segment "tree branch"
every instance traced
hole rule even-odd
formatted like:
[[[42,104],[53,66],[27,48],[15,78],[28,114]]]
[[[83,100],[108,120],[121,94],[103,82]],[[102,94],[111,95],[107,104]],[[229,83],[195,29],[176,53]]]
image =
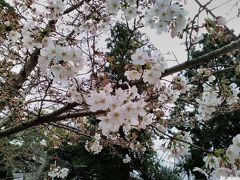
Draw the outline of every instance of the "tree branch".
[[[63,15],[67,14],[73,11],[81,6],[86,2],[87,3],[91,1],[89,0],[83,0],[70,7],[63,12]]]
[[[191,146],[195,148],[200,149],[205,152],[209,153],[213,153],[213,151],[206,149],[200,146],[198,146],[194,144],[184,140],[178,138],[168,134],[164,132],[163,132],[156,127],[155,127],[151,125],[150,125],[155,133],[161,137],[162,136],[158,133],[160,133],[164,136],[166,136],[171,140],[175,140],[181,142],[182,142]]]
[[[165,77],[174,73],[190,68],[200,65],[205,64],[211,61],[212,60],[217,58],[223,55],[233,51],[239,48],[240,48],[240,37],[239,39],[230,43],[229,44],[222,47],[211,52],[198,57],[194,58],[193,59],[182,63],[167,69],[165,71],[162,76],[163,77]]]
[[[103,114],[105,113],[105,111],[89,112],[85,112],[87,111],[81,112],[69,113],[59,116],[58,115],[62,114],[67,111],[73,108],[73,106],[77,105],[74,103],[73,103],[65,106],[64,107],[49,114],[41,116],[37,118],[33,118],[33,119],[14,126],[0,131],[0,138],[3,138],[17,133],[25,130],[42,124],[47,123],[55,122],[71,118],[84,117],[86,116]]]

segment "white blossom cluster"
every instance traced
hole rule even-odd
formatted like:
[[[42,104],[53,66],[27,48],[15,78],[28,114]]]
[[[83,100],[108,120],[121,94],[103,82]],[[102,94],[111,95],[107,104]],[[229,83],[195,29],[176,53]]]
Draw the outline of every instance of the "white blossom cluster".
[[[187,155],[188,155],[190,144],[191,146],[192,140],[192,139],[190,135],[190,132],[185,132],[185,134],[183,135],[178,135],[174,136],[178,139],[181,139],[181,141],[174,140],[170,140],[166,143],[164,148],[165,148],[170,152],[169,156],[171,157],[178,158],[178,159],[183,157]]]
[[[155,85],[159,83],[160,79],[160,78],[164,72],[167,67],[167,64],[164,58],[160,55],[156,56],[156,57],[152,59],[152,61],[149,65],[149,69],[144,70],[143,75],[143,80],[146,84],[147,81],[150,85],[151,84]]]
[[[131,161],[131,157],[127,154],[126,154],[123,160],[123,163],[129,163]]]
[[[205,156],[203,159],[204,163],[205,163],[205,167],[211,169],[215,169],[219,168],[220,161],[219,158],[215,157],[217,156],[211,155],[207,155],[209,156]]]
[[[185,17],[187,13],[186,12],[181,6],[180,4],[172,2],[171,0],[158,0],[145,10],[146,7],[139,8],[137,4],[136,0],[126,0],[126,2],[118,0],[108,0],[106,4],[106,8],[108,13],[111,14],[116,15],[119,11],[121,8],[123,12],[127,21],[137,17],[139,13],[140,14],[145,13],[144,21],[146,25],[157,30],[157,33],[160,34],[163,32],[167,32],[171,29],[171,36],[173,37],[177,36],[178,33],[182,31],[186,24],[186,19]]]
[[[112,14],[116,15],[120,9],[122,9],[124,14],[127,21],[129,21],[133,18],[136,18],[137,16],[138,9],[137,5],[136,0],[126,0],[126,4],[127,3],[125,6],[121,5],[125,3],[124,2],[119,0],[108,0],[106,4],[106,8],[108,13],[111,14]]]
[[[144,82],[147,83],[155,85],[159,83],[160,82],[160,78],[164,72],[167,67],[167,64],[163,56],[160,55],[162,54],[158,54],[152,58],[149,57],[146,51],[145,53],[142,49],[138,48],[135,53],[131,55],[132,63],[136,68],[137,69],[137,67],[145,65],[148,67],[145,69],[138,68],[138,70],[128,70],[125,73],[125,75],[129,81],[134,80],[138,80],[142,77]]]
[[[106,7],[109,14],[117,14],[117,13],[121,7],[121,1],[119,0],[108,0],[106,4]]]
[[[52,73],[54,80],[59,81],[63,81],[68,79],[69,78],[73,78],[79,71],[83,69],[84,61],[84,59],[80,50],[74,47],[65,46],[57,45],[49,38],[43,40],[43,44],[44,48],[41,49],[40,55],[38,60],[41,73],[44,77],[45,76]],[[49,72],[48,70],[49,67]]]
[[[9,36],[7,37],[10,42],[14,43],[18,42],[21,36],[21,35],[18,31],[14,30],[10,31],[11,32],[7,35]]]
[[[221,93],[220,89],[217,84],[212,83],[216,80],[216,77],[212,75],[211,74],[208,78],[208,82],[204,83],[203,84],[203,91],[202,96],[201,98],[196,100],[197,103],[199,104],[198,109],[198,114],[195,116],[200,120],[206,120],[210,119],[212,114],[216,109],[216,107],[217,107],[226,101],[226,102],[228,105],[232,105],[240,101],[239,100],[238,94],[240,93],[239,88],[235,83],[231,83],[226,91],[229,93],[225,93],[225,96],[227,97],[222,97],[220,93]],[[199,70],[197,71],[202,73],[206,70]]]
[[[21,29],[22,30],[14,30],[10,31],[7,37],[7,39],[10,43],[12,46],[16,46],[18,43],[22,41],[22,46],[26,53],[26,50],[31,53],[35,47],[39,47],[40,45],[41,44],[37,42],[36,38],[39,34],[38,24],[33,21],[28,21],[30,22],[25,23]]]
[[[50,8],[52,19],[57,19],[59,16],[60,15],[64,12],[66,6],[65,1],[61,0],[48,0],[47,3],[48,3],[48,7]]]
[[[146,13],[145,18],[146,25],[150,26],[152,28],[156,29],[158,34],[160,34],[163,32],[168,32],[169,28],[171,29],[171,33],[172,37],[175,37],[184,27],[186,23],[186,17],[185,19],[186,11],[178,4],[172,3],[171,0],[157,0],[153,7],[149,9]]]
[[[158,98],[159,102],[164,103],[169,103],[173,104],[179,97],[181,93],[185,93],[190,90],[191,85],[189,85],[187,79],[185,77],[181,76],[174,76],[172,79],[172,81],[170,85],[164,87],[164,88],[160,93]]]
[[[96,133],[94,137],[94,141],[92,142],[86,141],[85,148],[86,150],[94,154],[97,154],[101,152],[103,148],[103,147],[100,143],[101,136],[99,135],[101,134]]]
[[[231,83],[229,87],[230,91],[231,91],[230,94],[226,100],[228,105],[231,105],[238,102],[239,100],[239,99],[238,95],[240,91],[239,92],[239,87],[236,87],[238,86],[234,83]]]
[[[23,140],[14,139],[9,142],[9,143],[16,146],[22,146],[24,142]]]
[[[132,128],[146,128],[146,126],[152,123],[153,115],[146,112],[144,108],[146,107],[147,103],[142,99],[139,99],[140,96],[137,91],[137,89],[135,86],[131,87],[127,90],[123,90],[120,88],[116,89],[114,93],[110,86],[105,86],[103,90],[98,91],[93,91],[84,99],[89,106],[90,111],[95,112],[101,110],[107,110],[107,114],[103,116],[99,116],[96,118],[100,120],[99,127],[102,131],[102,134],[107,136],[111,132],[117,132],[121,126],[127,135]],[[136,100],[137,97],[139,100]]]
[[[208,178],[212,180],[217,180],[221,178],[219,177],[240,177],[239,161],[240,159],[240,134],[239,134],[235,136],[232,141],[233,142],[226,151],[226,154],[223,155],[227,157],[225,158],[220,157],[222,156],[217,156],[212,154],[208,154],[210,155],[204,157],[203,160],[205,162],[205,166],[206,170],[211,172],[209,177],[207,172],[200,168],[195,168],[194,171],[198,171],[203,174]],[[213,170],[212,172],[210,171]]]
[[[226,154],[230,162],[234,164],[237,160],[240,160],[240,134],[239,134],[235,136],[232,141],[233,144],[230,145],[226,152]],[[238,173],[239,173],[240,176],[240,169]]]
[[[197,117],[201,120],[205,119],[206,120],[210,119],[212,114],[215,110],[216,107],[222,103],[222,101],[221,97],[219,97],[218,91],[214,89],[209,85],[206,83],[204,83],[203,86],[203,93],[201,99],[198,99],[196,100],[199,105],[198,109],[198,113]]]
[[[49,173],[48,171],[48,176],[52,178],[56,178],[55,177],[63,179],[67,177],[69,172],[69,169],[68,168],[64,168],[56,167],[57,168],[53,168]]]
[[[78,90],[77,92],[77,87],[76,85],[72,85],[68,90],[68,94],[69,96],[67,102],[73,103],[71,102],[76,102],[80,104],[81,104],[83,100],[82,95]]]

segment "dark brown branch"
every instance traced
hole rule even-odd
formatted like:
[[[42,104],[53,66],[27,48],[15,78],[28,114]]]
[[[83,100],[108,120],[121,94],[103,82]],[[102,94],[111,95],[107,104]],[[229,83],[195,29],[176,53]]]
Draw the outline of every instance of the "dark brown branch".
[[[235,41],[233,41],[230,43],[224,46],[213,51],[203,55],[184,62],[175,66],[169,68],[165,70],[166,71],[162,74],[161,78],[168,76],[183,70],[201,65],[208,63],[213,60],[223,55],[234,51],[240,48],[240,38]],[[139,80],[132,81],[128,84],[130,84],[130,86],[137,85],[143,83],[143,80],[141,79]],[[128,87],[128,85],[124,83],[118,86],[113,88],[115,88],[122,87],[120,88],[127,89]],[[228,71],[227,69],[226,71]]]
[[[208,63],[212,60],[217,58],[223,55],[233,51],[240,48],[240,39],[237,40],[232,42],[227,45],[224,46],[211,52],[198,57],[194,58],[191,60],[184,62],[180,64],[167,69],[165,71],[162,76],[162,77],[166,77],[167,76],[183,70],[194,67],[200,65]]]
[[[89,112],[84,112],[70,113],[59,116],[56,116],[59,114],[67,110],[72,106],[70,105],[68,105],[52,113],[36,118],[33,119],[14,126],[0,131],[0,138],[8,137],[9,136],[25,130],[42,124],[47,123],[55,122],[63,120],[70,118],[85,117],[85,116],[96,115],[105,113],[105,111]]]
[[[94,138],[89,135],[82,133],[79,129],[68,126],[60,123],[56,123],[50,122],[49,125],[51,125],[55,127],[64,129],[71,132],[78,134],[82,136],[83,136],[87,137],[91,139]]]
[[[73,102],[75,103],[70,103],[55,111],[47,115],[48,116],[55,117],[60,115],[72,109],[78,105],[78,103]]]
[[[73,11],[81,6],[86,2],[87,3],[91,1],[89,0],[83,0],[70,7],[63,12],[63,15],[67,14]]]

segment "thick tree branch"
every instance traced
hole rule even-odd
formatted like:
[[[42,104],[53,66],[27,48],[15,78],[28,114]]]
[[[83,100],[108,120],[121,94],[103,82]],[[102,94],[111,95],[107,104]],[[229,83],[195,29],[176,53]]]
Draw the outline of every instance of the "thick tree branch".
[[[67,14],[73,11],[81,6],[86,2],[87,3],[91,1],[89,0],[83,0],[70,7],[63,12],[63,15]]]
[[[58,115],[63,113],[71,109],[72,109],[75,104],[76,103],[71,103],[73,104],[69,104],[58,110],[46,115],[41,116],[37,118],[33,118],[32,120],[29,120],[20,124],[14,126],[0,131],[0,138],[8,137],[9,136],[25,130],[42,124],[47,123],[55,122],[63,120],[70,118],[84,117],[86,116],[104,114],[105,112],[106,111],[88,112],[85,111],[81,112],[69,113],[59,116]]]
[[[55,127],[64,129],[68,131],[73,132],[79,135],[87,137],[91,139],[94,138],[89,135],[81,132],[79,129],[72,127],[59,123],[58,124],[53,122],[50,122],[49,124]]]
[[[240,48],[240,39],[239,39],[235,41],[234,41],[229,44],[222,47],[211,52],[198,57],[194,58],[193,59],[182,63],[167,69],[165,71],[162,76],[163,77],[165,77],[174,73],[190,68],[200,65],[208,63],[214,59],[215,59],[223,55],[231,52],[235,50]]]
[[[161,78],[168,76],[183,70],[208,63],[213,60],[223,55],[234,51],[240,48],[240,37],[239,39],[228,44],[224,46],[213,51],[203,55],[184,62],[175,66],[169,68],[165,70],[166,71],[162,74]],[[139,80],[132,81],[129,83],[131,86],[136,85],[143,83],[143,80],[141,79]],[[114,88],[120,87],[124,89],[128,89],[128,85],[124,83],[115,87]],[[226,71],[227,73],[227,70]]]

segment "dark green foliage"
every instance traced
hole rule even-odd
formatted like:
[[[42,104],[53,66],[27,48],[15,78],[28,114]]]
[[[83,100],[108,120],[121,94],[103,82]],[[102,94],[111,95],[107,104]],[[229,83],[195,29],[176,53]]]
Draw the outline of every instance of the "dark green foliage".
[[[190,58],[191,56],[190,62],[191,60],[191,59],[208,53],[219,48],[228,44],[236,38],[233,37],[231,38],[227,41],[222,42],[220,41],[216,41],[212,42],[211,40],[211,36],[208,34],[203,34],[204,38],[198,43],[198,46],[202,48],[199,49],[193,48],[190,53]],[[236,59],[239,57],[239,53],[237,51],[232,55],[224,55],[219,58],[213,60],[207,64],[201,65],[201,67],[208,68],[212,69],[214,71],[221,70],[224,66],[224,68],[232,66],[236,63]],[[184,75],[189,78],[196,74],[196,70],[200,67],[198,66],[196,66],[196,67],[188,69],[185,73]],[[230,75],[230,76],[235,74],[233,73],[228,75]]]
[[[121,81],[126,81],[127,79],[124,74],[125,70],[125,66],[131,62],[131,56],[137,48],[141,47],[148,43],[148,39],[141,33],[135,29],[131,29],[124,24],[117,23],[113,28],[111,31],[111,37],[106,40],[107,44],[107,49],[111,50],[108,54],[109,60],[108,60],[110,65],[109,66],[106,70],[111,74],[112,78],[118,82]]]
[[[11,172],[10,168],[7,167],[4,161],[3,155],[0,155],[0,180],[3,179],[12,178],[12,172]]]
[[[229,110],[229,112],[223,112],[220,114],[214,114],[213,118],[205,122],[195,122],[191,129],[189,125],[187,129],[183,124],[179,124],[178,128],[186,131],[190,131],[192,135],[193,143],[194,144],[203,148],[206,150],[211,150],[213,151],[220,148],[227,148],[232,142],[232,138],[239,133],[240,125],[239,120],[240,116],[240,112],[235,110]],[[205,179],[205,176],[197,172],[193,172],[194,167],[204,167],[203,157],[207,155],[207,152],[197,148],[191,147],[190,150],[190,154],[180,165],[184,171],[186,171],[188,175],[192,172],[195,175],[196,179]],[[240,52],[236,51],[232,54],[224,55],[214,60],[209,63],[201,66],[205,68],[210,68],[214,72],[220,71],[224,68],[236,66],[239,57],[239,53]],[[209,34],[205,34],[203,40],[199,42],[201,48],[198,50],[194,48],[191,52],[191,58],[197,57],[212,51],[227,44],[232,40],[234,40],[234,38],[226,42],[216,41],[213,43]],[[236,83],[239,87],[240,84],[239,75],[232,71],[232,72],[216,74],[218,84],[224,84],[227,86],[232,83]],[[195,90],[197,89],[199,93],[189,93],[182,96],[184,98],[188,97],[189,101],[193,102],[195,101],[191,101],[200,95],[202,90],[202,84],[205,80],[195,81]],[[197,106],[195,106],[195,111],[190,113],[185,111],[185,104],[179,101],[175,104],[178,106],[174,110],[171,115],[174,116],[181,112],[188,113],[187,117],[195,116]],[[188,78],[190,81],[193,76],[197,74],[197,66],[184,72],[184,76]]]
[[[130,152],[129,149],[125,149],[117,146],[110,148],[105,148],[101,153],[97,154],[90,154],[84,147],[84,143],[79,143],[78,145],[72,146],[66,145],[59,149],[51,152],[50,155],[58,158],[62,166],[70,168],[70,173],[67,179],[92,180],[143,180],[178,180],[179,178],[177,175],[176,171],[166,168],[161,165],[162,162],[158,159],[156,152],[150,149],[143,153],[137,152]],[[126,153],[130,153],[132,161],[128,164],[123,163],[122,159]]]
[[[5,0],[0,0],[0,7],[3,6],[1,7],[5,7],[9,9],[13,10],[15,9],[11,6],[10,6],[9,2],[8,4]]]
[[[144,154],[138,153],[134,154],[134,157],[131,163],[131,164],[136,171],[139,175],[139,179],[148,180],[176,180],[180,179],[178,175],[179,174],[177,171],[163,166],[163,162],[158,159],[156,152],[155,152],[151,150],[147,150]]]
[[[239,133],[240,125],[239,121],[240,117],[240,112],[238,111],[234,111],[228,113],[220,114],[208,121],[203,124],[198,123],[191,131],[193,142],[193,144],[197,145],[204,148],[204,149],[209,150],[213,147],[213,150],[221,148],[228,148],[231,143],[232,145],[232,138]],[[190,156],[186,158],[186,163],[185,161],[182,165],[183,169],[188,172],[192,171],[194,167],[201,167],[204,165],[203,158],[208,153],[202,150],[191,147],[190,150]],[[201,178],[205,177],[202,174],[198,173],[193,173],[195,174],[197,178]]]
[[[122,157],[116,154],[121,152],[110,151],[114,149],[109,149],[105,148],[101,153],[95,155],[88,152],[85,148],[83,143],[79,143],[78,145],[72,146],[66,145],[54,152],[52,152],[52,155],[57,156],[64,167],[68,167],[71,171],[67,179],[72,179],[93,180],[97,179],[98,180],[106,180],[104,179],[114,180],[129,179],[130,176],[129,171],[129,164],[124,164],[122,161]]]

